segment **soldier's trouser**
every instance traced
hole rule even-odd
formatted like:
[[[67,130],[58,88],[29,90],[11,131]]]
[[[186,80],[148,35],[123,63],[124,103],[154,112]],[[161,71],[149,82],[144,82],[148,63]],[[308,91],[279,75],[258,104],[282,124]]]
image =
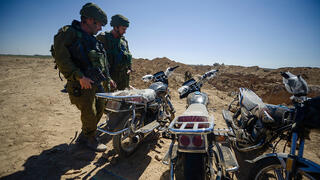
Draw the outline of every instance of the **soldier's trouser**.
[[[115,74],[112,74],[111,77],[116,83],[117,85],[117,89],[120,90],[124,90],[124,89],[129,87],[129,75],[127,74],[127,70],[122,70],[120,71],[116,71]]]
[[[80,88],[80,84],[75,82],[68,82],[67,88],[69,96],[71,103],[76,105],[77,107],[81,112],[82,131],[84,135],[88,137],[90,136],[94,136],[96,132],[97,126],[103,114],[103,112],[105,104],[103,99],[100,99],[96,98],[95,94],[97,89],[94,85],[92,89],[82,89]],[[80,93],[77,92],[80,91]]]

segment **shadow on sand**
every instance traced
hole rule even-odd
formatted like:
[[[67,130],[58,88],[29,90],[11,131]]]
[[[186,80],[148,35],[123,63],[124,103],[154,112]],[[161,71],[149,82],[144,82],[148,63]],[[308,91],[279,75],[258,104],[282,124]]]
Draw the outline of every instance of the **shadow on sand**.
[[[30,156],[23,165],[25,170],[19,171],[7,176],[0,178],[3,179],[61,179],[61,176],[70,170],[78,171],[82,168],[89,164],[96,157],[96,153],[86,148],[82,145],[74,144],[69,145],[67,144],[62,144],[55,146],[51,149],[45,150],[38,155]]]
[[[159,138],[157,134],[153,135],[152,134],[143,140],[137,150],[129,157],[119,157],[116,153],[114,149],[107,150],[99,159],[95,160],[97,153],[87,148],[83,145],[77,144],[62,144],[55,146],[50,149],[45,150],[38,155],[29,157],[23,165],[25,169],[1,178],[0,179],[33,179],[37,180],[42,179],[61,179],[63,175],[66,175],[72,179],[113,179],[117,180],[130,179],[138,179],[142,174],[150,163],[152,158],[146,154],[150,151],[156,151],[155,149],[158,144],[158,140]],[[110,141],[113,137],[106,135],[102,135],[100,138],[102,142],[106,143]],[[94,167],[88,170],[81,169],[92,163],[94,159]]]
[[[101,163],[103,167],[93,176],[93,179],[110,179],[121,180],[128,179],[132,180],[139,179],[145,170],[151,162],[152,157],[148,156],[148,152],[152,151],[156,151],[155,149],[158,144],[159,135],[155,133],[152,133],[147,137],[143,140],[135,152],[131,156],[127,157],[120,157],[116,154],[114,150],[110,150],[106,155],[102,161],[105,161]]]

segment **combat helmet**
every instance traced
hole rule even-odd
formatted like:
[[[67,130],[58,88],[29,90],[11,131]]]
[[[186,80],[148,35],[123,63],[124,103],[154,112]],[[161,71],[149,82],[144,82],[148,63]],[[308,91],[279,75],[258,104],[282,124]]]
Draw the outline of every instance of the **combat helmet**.
[[[105,12],[99,7],[96,4],[92,3],[86,3],[82,8],[80,11],[80,15],[89,18],[93,18],[98,21],[102,23],[103,26],[107,24],[107,16]]]
[[[110,24],[112,27],[121,26],[129,27],[129,20],[125,17],[123,15],[117,14],[113,16],[112,16]]]

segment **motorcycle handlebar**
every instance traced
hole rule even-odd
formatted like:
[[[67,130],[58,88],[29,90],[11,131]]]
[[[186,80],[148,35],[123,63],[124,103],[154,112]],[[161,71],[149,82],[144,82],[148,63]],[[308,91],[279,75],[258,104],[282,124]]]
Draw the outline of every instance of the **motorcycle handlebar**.
[[[202,77],[202,79],[204,79],[208,78],[208,79],[212,78],[215,74],[215,73],[219,72],[218,68],[217,70],[213,69],[215,70],[211,70],[205,73]]]
[[[176,66],[171,68],[170,67],[169,71],[172,71],[179,67],[179,65]]]

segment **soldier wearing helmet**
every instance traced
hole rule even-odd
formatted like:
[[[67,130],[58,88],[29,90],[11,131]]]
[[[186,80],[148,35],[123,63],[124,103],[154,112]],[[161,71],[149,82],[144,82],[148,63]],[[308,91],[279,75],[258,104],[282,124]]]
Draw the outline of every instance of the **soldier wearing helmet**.
[[[103,32],[98,35],[97,39],[103,43],[105,48],[110,65],[110,74],[112,78],[117,84],[118,90],[122,90],[129,87],[129,76],[132,70],[131,71],[132,60],[132,56],[129,50],[128,43],[124,36],[123,36],[126,32],[126,30],[129,26],[129,20],[122,15],[118,14],[113,16],[112,16],[110,25],[114,28],[109,32]]]
[[[94,37],[101,29],[101,27],[107,24],[107,17],[104,11],[95,4],[91,3],[88,3],[84,5],[80,11],[81,21],[73,20],[72,24],[62,27],[54,37],[54,44],[52,49],[57,66],[59,70],[67,80],[67,85],[66,87],[71,103],[75,105],[81,112],[82,131],[79,136],[78,141],[79,143],[83,143],[90,148],[96,151],[106,151],[106,146],[98,141],[96,138],[96,133],[97,125],[103,115],[104,105],[104,100],[96,98],[95,94],[101,91],[101,87],[107,88],[108,85],[115,86],[109,74],[109,66],[103,45]],[[93,77],[102,77],[103,82],[97,80]],[[89,73],[91,69],[96,69],[95,73]]]

